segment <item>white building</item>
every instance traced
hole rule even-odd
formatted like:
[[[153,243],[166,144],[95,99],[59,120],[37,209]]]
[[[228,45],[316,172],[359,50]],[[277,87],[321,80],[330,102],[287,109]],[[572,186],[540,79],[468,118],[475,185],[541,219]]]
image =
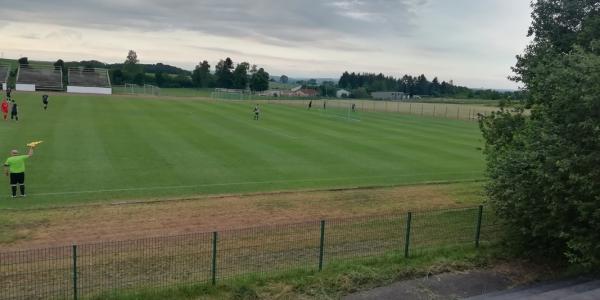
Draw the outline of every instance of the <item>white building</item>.
[[[379,91],[377,92],[372,92],[371,95],[373,99],[380,100],[398,100],[407,99],[408,97],[405,93],[401,92],[395,92]]]
[[[341,89],[336,92],[336,97],[339,98],[347,98],[349,97],[351,93],[349,91],[342,89]]]

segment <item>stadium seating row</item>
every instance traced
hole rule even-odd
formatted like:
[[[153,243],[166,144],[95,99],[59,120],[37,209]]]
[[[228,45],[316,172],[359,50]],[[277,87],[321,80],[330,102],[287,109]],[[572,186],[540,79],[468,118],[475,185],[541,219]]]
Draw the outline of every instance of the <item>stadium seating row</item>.
[[[97,87],[104,87],[109,88],[111,87],[110,80],[107,69],[92,69],[70,68],[68,71],[68,78],[69,86]]]
[[[63,79],[63,72],[61,68],[48,65],[20,65],[16,77],[16,83],[17,89],[30,90],[64,90]],[[91,93],[110,93],[111,85],[108,70],[104,69],[80,68],[69,68],[67,75],[68,83],[67,91],[78,92],[85,92],[87,88]],[[3,77],[3,70],[9,72],[9,66],[3,69],[0,65],[0,81]],[[8,73],[6,73],[6,78],[8,78]]]
[[[62,75],[62,70],[59,68],[56,69],[52,67],[37,67],[26,65],[28,66],[20,66],[17,75],[16,83],[20,85],[35,85],[35,89],[59,90],[63,90]]]

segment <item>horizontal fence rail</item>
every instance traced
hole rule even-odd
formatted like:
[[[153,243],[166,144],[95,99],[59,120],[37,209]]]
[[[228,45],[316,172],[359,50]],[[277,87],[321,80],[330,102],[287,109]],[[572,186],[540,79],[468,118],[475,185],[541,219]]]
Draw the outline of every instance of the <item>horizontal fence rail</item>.
[[[246,99],[237,99],[246,101],[251,100],[256,103],[271,104],[276,104],[307,108],[311,104],[312,109],[324,110],[343,114],[350,113],[352,114],[364,112],[381,112],[407,114],[419,116],[452,119],[470,121],[477,121],[480,115],[487,115],[499,110],[499,107],[468,104],[440,103],[409,102],[401,101],[366,100],[320,99],[310,99],[304,98],[295,100],[291,99],[267,99],[257,97]],[[229,101],[235,101],[235,98]],[[354,104],[354,110],[351,109]]]
[[[168,287],[199,283],[214,284],[220,281],[250,275],[296,270],[319,271],[331,263],[380,256],[392,253],[401,253],[408,258],[419,251],[439,249],[450,246],[465,246],[479,247],[481,242],[490,242],[497,239],[500,227],[492,211],[480,207],[417,212],[380,216],[358,217],[214,232],[90,244],[0,253],[0,299],[75,299],[99,297],[109,292]]]

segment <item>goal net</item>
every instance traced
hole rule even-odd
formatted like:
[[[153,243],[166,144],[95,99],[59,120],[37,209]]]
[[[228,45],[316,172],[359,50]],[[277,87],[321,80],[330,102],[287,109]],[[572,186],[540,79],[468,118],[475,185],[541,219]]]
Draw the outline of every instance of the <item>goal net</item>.
[[[125,83],[124,86],[124,92],[128,94],[133,94],[152,95],[159,96],[160,94],[160,88],[156,86],[147,84],[141,85]]]
[[[360,113],[359,109],[354,103],[346,101],[338,100],[330,100],[322,99],[324,100],[313,101],[313,107],[320,112],[323,116],[335,118],[344,119],[350,121],[361,121]]]
[[[216,88],[210,95],[211,99],[216,100],[250,100],[252,95],[249,91],[238,89],[232,89]]]

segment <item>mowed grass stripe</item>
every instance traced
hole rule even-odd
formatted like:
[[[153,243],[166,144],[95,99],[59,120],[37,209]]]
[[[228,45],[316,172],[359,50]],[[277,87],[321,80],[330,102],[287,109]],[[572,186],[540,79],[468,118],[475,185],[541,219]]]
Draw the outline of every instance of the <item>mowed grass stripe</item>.
[[[389,165],[390,156],[397,156],[403,152],[395,151],[394,151],[392,152],[380,153],[382,154],[381,156],[377,155],[373,155],[370,157],[380,157],[384,159],[385,159],[386,166],[387,165]],[[345,141],[357,141],[359,142],[363,140],[362,138],[358,137],[357,138],[344,140]],[[336,135],[327,137],[329,141],[333,138],[337,138],[341,135],[338,134]],[[366,150],[371,150],[375,151],[374,154],[379,154],[376,152],[380,149],[372,148]],[[302,129],[310,129],[310,127],[305,124],[303,124]],[[266,122],[270,121],[272,117],[270,115],[266,117],[267,121],[264,122]],[[336,126],[340,126],[338,121],[333,125]],[[322,125],[328,128],[330,124],[324,124]],[[268,109],[264,107],[263,106],[263,110],[267,110]],[[317,134],[313,134],[314,137],[318,136]],[[245,109],[246,108],[242,107],[240,109],[244,110]],[[279,115],[279,111],[275,115]],[[266,111],[265,113],[269,113],[270,112]],[[247,107],[246,109],[248,109],[251,107]],[[240,121],[236,119],[235,121]],[[286,119],[290,120],[290,118]],[[236,106],[239,107],[241,106]],[[289,116],[292,117],[294,116]],[[261,122],[256,122],[259,123]],[[357,135],[352,135],[355,136]]]
[[[261,121],[252,120],[252,102],[234,103],[218,101],[203,101],[146,99],[110,96],[53,95],[47,113],[40,108],[41,94],[19,94],[18,98],[23,108],[23,121],[17,124],[7,122],[0,131],[0,136],[6,143],[0,145],[5,154],[14,145],[22,145],[34,139],[45,139],[28,166],[28,184],[31,197],[21,201],[0,200],[0,207],[26,207],[59,205],[89,201],[185,196],[199,194],[257,192],[274,190],[382,185],[479,178],[483,169],[483,160],[477,148],[480,136],[475,123],[378,113],[360,113],[361,122],[328,117],[322,112],[283,105],[261,105],[264,115]]]
[[[280,106],[272,106],[268,108],[264,108],[266,116],[263,123],[271,122],[271,118],[284,120],[288,120],[286,124],[294,126],[297,131],[303,131],[309,133],[310,138],[305,138],[297,142],[314,146],[313,149],[328,149],[332,156],[323,163],[333,164],[341,159],[337,167],[343,168],[349,165],[356,166],[363,166],[365,173],[374,168],[378,171],[385,167],[390,165],[390,160],[403,157],[402,153],[383,148],[373,147],[371,144],[363,142],[362,137],[355,132],[352,128],[348,128],[349,125],[342,122],[323,119],[319,116],[315,116],[300,110],[301,111],[283,112],[279,111]]]
[[[434,134],[430,132],[424,134],[420,129],[424,128],[420,126],[396,122],[396,127],[390,128],[388,124],[380,124],[376,118],[373,122],[363,122],[356,124],[340,122],[336,122],[333,126],[338,126],[334,132],[346,131],[351,140],[357,143],[380,144],[384,141],[387,143],[403,144],[402,149],[394,149],[393,153],[388,152],[384,157],[392,157],[397,156],[406,157],[405,153],[412,155],[424,155],[422,160],[426,161],[430,158],[436,159],[440,157],[439,152],[435,151],[445,152],[456,158],[464,158],[469,156],[478,155],[477,150],[479,143],[477,139],[478,131],[473,129],[471,140],[460,137],[456,137],[452,132],[446,135]],[[453,144],[462,147],[445,147],[441,148],[434,145],[441,144]],[[324,123],[329,121],[325,118],[325,121],[321,121],[322,127],[331,128],[330,124]],[[375,138],[371,138],[368,133],[378,132]],[[465,148],[475,150],[471,153],[465,152]],[[291,112],[296,113],[293,107],[287,107]],[[406,149],[413,149],[418,151],[407,152]],[[446,159],[453,158],[442,155],[441,158]]]
[[[336,134],[328,134],[331,130],[322,130],[321,127],[325,128],[338,126],[338,124],[330,123],[313,122],[311,116],[291,115],[281,117],[277,117],[280,113],[277,107],[264,108],[266,116],[264,120],[257,122],[252,122],[266,126],[265,124],[277,124],[278,120],[284,128],[292,128],[297,132],[306,132],[310,133],[311,138],[304,138],[298,141],[289,141],[297,145],[306,145],[305,152],[297,155],[303,155],[310,154],[312,149],[328,149],[325,153],[321,152],[320,155],[311,155],[313,161],[317,161],[326,166],[333,166],[344,167],[350,165],[357,165],[361,164],[372,165],[373,162],[378,162],[381,156],[376,154],[383,154],[387,155],[389,153],[380,153],[380,150],[375,148],[363,149],[358,149],[362,146],[341,133]],[[356,159],[352,159],[355,155],[339,155],[346,152],[351,151],[356,149],[364,151],[357,152],[358,156],[366,153],[364,150],[368,150],[372,151],[370,155]],[[301,124],[297,120],[298,117],[305,121]],[[285,124],[282,120],[289,120]]]

